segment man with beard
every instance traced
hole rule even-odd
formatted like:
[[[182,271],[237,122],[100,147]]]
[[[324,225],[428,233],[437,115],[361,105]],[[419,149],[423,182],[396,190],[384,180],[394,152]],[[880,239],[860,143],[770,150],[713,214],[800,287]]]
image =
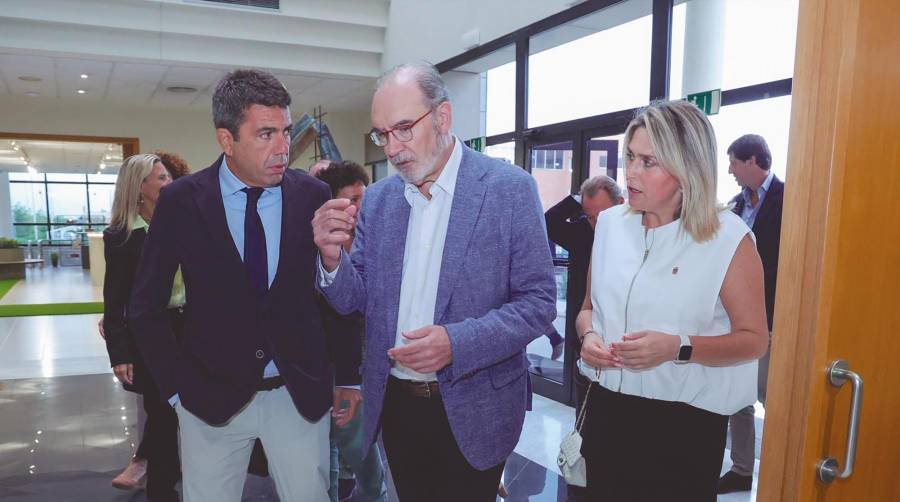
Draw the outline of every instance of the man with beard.
[[[281,501],[328,501],[330,408],[333,402],[353,402],[355,389],[333,389],[333,384],[354,384],[332,379],[332,359],[338,376],[355,374],[360,359],[344,348],[350,343],[335,336],[325,337],[315,291],[316,249],[312,239],[311,220],[316,209],[332,196],[327,185],[300,171],[287,169],[291,123],[289,109],[291,98],[281,83],[271,74],[254,70],[237,70],[226,75],[217,86],[212,100],[217,141],[224,152],[209,168],[181,179],[161,192],[135,281],[129,314],[138,347],[163,399],[175,406],[180,426],[184,499],[189,502],[239,501],[254,441],[261,439]],[[176,345],[166,308],[175,272],[180,267],[190,304],[185,313],[182,346]]]
[[[467,149],[451,132],[452,108],[445,84],[435,68],[426,64],[404,64],[380,78],[373,100],[371,137],[400,173],[368,187],[349,256],[340,247],[350,236],[357,213],[346,198],[329,201],[316,212],[313,225],[320,256],[319,287],[331,305],[340,313],[359,311],[366,313],[365,363],[363,370],[366,445],[373,443],[380,429],[398,497],[403,501],[494,501],[505,460],[519,439],[525,414],[527,366],[524,347],[547,330],[555,315],[555,284],[536,184],[525,171]]]

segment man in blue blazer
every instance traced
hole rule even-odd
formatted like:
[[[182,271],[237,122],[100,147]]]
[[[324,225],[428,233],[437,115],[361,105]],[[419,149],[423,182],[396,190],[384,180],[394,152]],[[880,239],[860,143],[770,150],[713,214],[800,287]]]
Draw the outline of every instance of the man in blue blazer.
[[[287,169],[291,122],[288,108],[291,98],[281,83],[269,73],[253,70],[235,70],[220,81],[213,97],[213,117],[223,154],[208,168],[179,180],[160,194],[135,281],[129,314],[138,348],[163,398],[176,407],[180,429],[184,497],[187,502],[239,501],[254,440],[261,439],[281,501],[328,501],[330,459],[328,411],[334,401],[352,401],[353,388],[333,391],[333,385],[357,385],[359,357],[344,348],[351,342],[325,338],[315,287],[317,250],[312,238],[311,221],[315,210],[331,196],[328,186],[300,171]],[[177,268],[181,267],[187,299],[181,347],[176,344],[165,309]]]
[[[527,398],[525,346],[546,332],[555,316],[555,282],[536,184],[525,171],[467,149],[450,131],[453,110],[441,75],[429,64],[410,64],[398,66],[381,79],[373,99],[371,137],[400,173],[367,188],[350,256],[340,251],[357,215],[346,199],[333,199],[317,211],[313,224],[321,262],[319,287],[337,312],[363,311],[367,320],[363,374],[366,442],[370,445],[381,431],[393,481],[401,501],[494,501],[504,462],[516,444],[522,429]]]
[[[770,170],[772,158],[768,145],[763,137],[753,134],[747,134],[734,141],[727,150],[729,157],[729,170],[743,190],[732,199],[733,212],[742,218],[753,231],[764,272],[765,305],[770,336],[773,324],[783,202],[784,183]],[[733,468],[720,478],[718,489],[719,494],[751,490],[755,457],[755,433],[754,406],[748,406],[731,416],[729,422],[732,438],[731,456],[733,463]],[[758,399],[765,406],[769,361],[769,351],[758,362]]]

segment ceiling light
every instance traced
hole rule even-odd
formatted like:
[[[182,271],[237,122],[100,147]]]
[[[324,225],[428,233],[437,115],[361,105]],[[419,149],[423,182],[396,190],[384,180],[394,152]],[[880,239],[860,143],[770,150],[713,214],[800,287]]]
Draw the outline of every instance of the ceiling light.
[[[99,165],[100,170],[105,169],[106,165],[105,163],[101,162]]]
[[[173,93],[191,93],[199,91],[197,88],[188,86],[182,86],[176,85],[174,86],[170,86],[166,87],[166,90]]]
[[[19,80],[27,82],[40,82],[43,80],[41,77],[29,75],[23,75],[18,77]]]
[[[88,75],[86,74],[81,74],[80,77],[82,79],[87,79],[88,77]]]
[[[24,93],[24,94],[29,97],[36,97],[40,96],[40,93],[35,91],[28,91]]]
[[[80,94],[85,94],[87,91],[83,89],[77,89],[77,93]]]

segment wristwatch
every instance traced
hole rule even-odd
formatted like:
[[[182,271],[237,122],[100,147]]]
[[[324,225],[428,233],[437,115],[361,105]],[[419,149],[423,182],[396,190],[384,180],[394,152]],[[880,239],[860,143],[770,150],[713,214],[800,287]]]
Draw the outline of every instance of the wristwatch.
[[[673,362],[683,364],[689,362],[691,358],[692,352],[692,347],[689,335],[679,335],[680,339],[680,348],[676,360]]]

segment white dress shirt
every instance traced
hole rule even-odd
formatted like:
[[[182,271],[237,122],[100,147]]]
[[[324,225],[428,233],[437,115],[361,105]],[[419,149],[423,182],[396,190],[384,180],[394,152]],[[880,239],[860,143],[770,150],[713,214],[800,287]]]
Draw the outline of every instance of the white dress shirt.
[[[426,198],[413,183],[405,183],[404,196],[411,206],[404,252],[399,307],[395,347],[399,347],[411,342],[401,335],[406,332],[434,324],[434,314],[445,241],[452,207],[453,198],[462,155],[461,141],[455,137],[453,151],[437,180],[428,189],[432,199]],[[396,362],[390,374],[401,379],[424,381],[436,380],[436,373],[419,373]],[[319,261],[323,287],[329,285],[337,274],[337,268],[329,273],[323,269]]]
[[[462,153],[461,142],[455,138],[453,151],[440,175],[428,190],[432,197],[429,201],[412,183],[405,183],[404,196],[411,207],[405,244],[395,348],[409,343],[402,333],[433,324],[438,285],[445,241]],[[397,378],[425,381],[437,380],[435,373],[422,374],[396,362],[390,373]]]

